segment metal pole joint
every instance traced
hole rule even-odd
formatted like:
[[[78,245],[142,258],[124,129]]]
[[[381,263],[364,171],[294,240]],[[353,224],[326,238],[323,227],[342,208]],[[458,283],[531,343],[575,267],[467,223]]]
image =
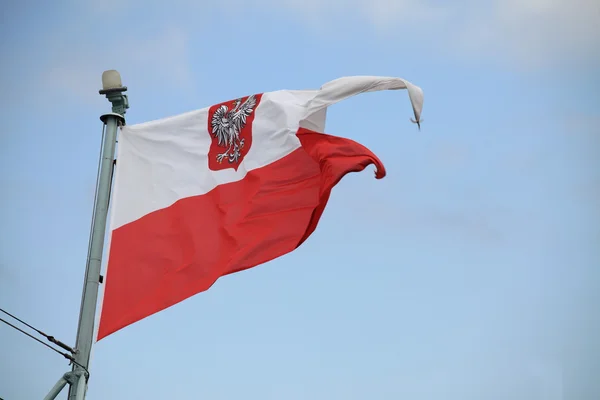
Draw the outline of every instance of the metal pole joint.
[[[63,377],[67,382],[70,385],[72,385],[76,383],[78,377],[78,373],[72,372],[74,371],[69,371],[63,375]]]
[[[112,112],[124,116],[124,115],[129,107],[128,97],[123,92],[127,91],[127,87],[117,87],[119,88],[104,89],[99,91],[99,93],[105,95],[108,100],[112,105]]]

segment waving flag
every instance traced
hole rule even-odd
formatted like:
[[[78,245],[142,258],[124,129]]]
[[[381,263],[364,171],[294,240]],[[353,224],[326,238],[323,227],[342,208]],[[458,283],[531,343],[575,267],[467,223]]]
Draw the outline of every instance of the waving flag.
[[[98,339],[207,289],[221,276],[257,266],[296,249],[315,229],[333,188],[346,173],[360,171],[372,163],[376,166],[376,178],[384,178],[385,170],[380,160],[365,147],[349,139],[323,134],[327,106],[360,93],[384,90],[407,89],[412,104],[415,120],[419,123],[423,100],[421,89],[400,78],[372,77],[345,77],[328,83],[318,90],[285,90],[247,96],[170,118],[124,127],[120,134],[112,202],[110,247]]]

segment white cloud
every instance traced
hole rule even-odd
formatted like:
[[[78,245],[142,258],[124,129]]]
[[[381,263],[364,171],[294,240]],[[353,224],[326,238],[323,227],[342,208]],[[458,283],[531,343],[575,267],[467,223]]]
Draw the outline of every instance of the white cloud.
[[[170,20],[153,28],[151,35],[123,35],[110,31],[104,37],[113,37],[112,42],[106,43],[85,35],[92,31],[85,28],[100,15],[108,16],[117,5],[111,0],[107,2],[93,1],[82,5],[81,16],[36,45],[48,54],[47,58],[36,56],[43,68],[33,83],[49,96],[62,93],[87,101],[99,101],[98,91],[101,71],[118,66],[124,77],[129,70],[139,80],[143,79],[169,89],[191,87],[193,78],[189,57],[188,36],[193,28],[180,21],[182,16],[202,12],[209,16],[211,12],[207,7],[232,7],[244,10],[251,5],[253,9],[275,14],[279,17],[303,19],[308,29],[319,31],[345,32],[360,23],[382,35],[382,40],[392,43],[396,41],[410,42],[438,54],[440,58],[453,57],[462,61],[489,61],[521,68],[529,68],[558,63],[583,66],[600,60],[600,2],[595,0],[460,0],[453,2],[425,0],[223,0],[219,3],[193,2],[189,0],[174,0],[168,5],[161,5]],[[118,5],[121,15],[133,15],[145,3],[140,0],[122,0]],[[129,85],[136,83],[127,77]]]
[[[361,23],[383,36],[381,40],[412,42],[412,46],[419,46],[438,53],[442,57],[452,57],[462,60],[489,61],[523,69],[553,64],[584,65],[600,60],[600,0],[460,0],[449,2],[433,0],[223,0],[216,2],[173,0],[167,5],[160,5],[174,26],[181,22],[181,16],[200,13],[211,15],[210,7],[227,8],[232,12],[252,9],[303,20],[308,29],[324,34],[346,31]],[[119,57],[138,65],[145,59],[153,62],[145,68],[180,71],[167,79],[179,78],[177,84],[188,78],[185,31],[171,28],[158,37],[119,47],[139,50],[135,52],[122,52]],[[117,5],[111,0],[107,2],[92,1],[87,4],[86,15],[109,14]],[[144,7],[147,3],[140,0],[123,0],[117,4],[122,13],[133,15],[139,7]],[[154,56],[161,53],[165,55],[158,60]]]
[[[119,70],[125,77],[128,71],[135,71],[135,78],[147,80],[155,83],[156,87],[183,88],[190,86],[193,78],[190,68],[187,37],[183,30],[177,27],[165,27],[154,36],[116,41],[112,43],[98,43],[74,38],[72,43],[62,41],[51,51],[52,56],[38,77],[37,85],[43,88],[45,93],[61,93],[85,101],[99,101],[98,91],[101,87],[101,72],[118,66]],[[128,82],[132,82],[132,77],[126,76]]]
[[[502,57],[509,62],[525,63],[525,66],[535,67],[545,63],[575,64],[589,61],[598,57],[598,47],[600,43],[600,25],[597,21],[600,16],[600,2],[593,0],[494,0],[491,7],[475,11],[471,17],[465,19],[465,23],[459,32],[459,42],[462,47],[482,54]]]
[[[370,24],[378,31],[390,35],[410,35],[407,39],[426,47],[442,48],[462,57],[484,58],[526,67],[534,67],[548,63],[583,63],[600,58],[598,47],[600,43],[600,2],[596,0],[463,0],[451,2],[436,2],[429,0],[257,0],[253,4],[292,12],[305,18],[311,27],[320,28],[315,22],[337,25],[346,24],[348,19],[357,19]],[[247,3],[243,0],[229,0],[222,4]]]

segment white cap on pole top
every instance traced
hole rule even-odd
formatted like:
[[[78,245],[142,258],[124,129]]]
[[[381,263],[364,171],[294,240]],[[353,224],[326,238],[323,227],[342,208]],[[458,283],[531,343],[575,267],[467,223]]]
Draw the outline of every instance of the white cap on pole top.
[[[121,76],[118,71],[114,70],[108,70],[103,72],[102,76],[102,80],[103,90],[122,88]]]

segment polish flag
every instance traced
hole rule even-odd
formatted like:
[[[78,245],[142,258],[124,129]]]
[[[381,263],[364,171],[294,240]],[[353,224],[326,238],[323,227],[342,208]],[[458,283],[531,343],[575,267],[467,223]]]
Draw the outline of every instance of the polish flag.
[[[222,276],[253,267],[290,252],[302,244],[315,229],[333,188],[347,173],[361,171],[371,164],[375,166],[377,179],[385,177],[384,165],[369,149],[349,139],[323,134],[327,106],[361,93],[385,90],[407,89],[416,121],[419,122],[424,97],[421,89],[400,78],[359,76],[341,78],[328,83],[318,90],[284,90],[248,96],[169,118],[123,127],[120,133],[112,198],[109,251],[102,308],[97,340],[209,288]]]

